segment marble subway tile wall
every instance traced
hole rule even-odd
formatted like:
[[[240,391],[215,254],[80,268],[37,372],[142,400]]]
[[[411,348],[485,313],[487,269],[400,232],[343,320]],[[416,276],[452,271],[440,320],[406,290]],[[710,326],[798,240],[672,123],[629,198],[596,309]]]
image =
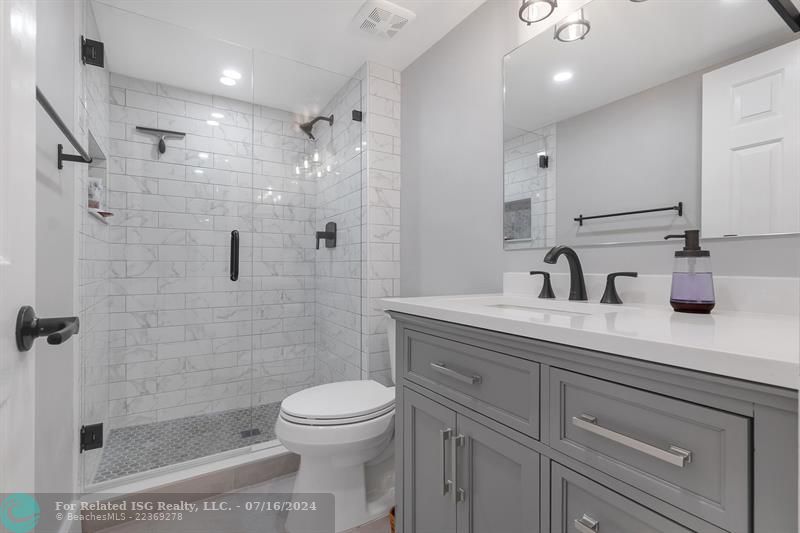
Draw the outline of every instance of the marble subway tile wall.
[[[506,241],[506,248],[518,246],[526,248],[551,246],[555,244],[556,220],[556,170],[557,162],[556,125],[550,125],[533,132],[527,132],[504,141],[504,202],[530,201],[530,239],[523,242]],[[539,153],[545,153],[549,158],[547,170],[539,168],[538,157]]]
[[[133,425],[272,402],[313,381],[314,357],[314,257],[311,252],[315,182],[292,178],[290,171],[303,143],[290,113],[112,73],[110,96],[110,201],[115,214],[111,235],[111,382],[109,408],[112,426]],[[187,132],[184,140],[168,139],[166,153],[158,155],[155,137],[136,132],[136,125]],[[240,278],[236,283],[229,279],[230,231],[240,231]]]
[[[362,203],[362,177],[363,122],[353,121],[352,110],[361,110],[362,81],[354,78],[343,87],[321,114],[325,116],[335,115],[333,128],[319,122],[315,130],[318,139],[316,143],[306,142],[310,151],[319,150],[321,166],[317,183],[317,205],[314,229],[323,230],[327,222],[337,223],[337,248],[328,249],[321,243],[320,250],[316,252],[316,317],[317,383],[358,379],[362,378],[361,335],[362,223],[365,209]]]
[[[399,72],[375,63],[368,63],[364,75],[367,87],[364,98],[367,149],[365,155],[366,180],[363,192],[363,199],[366,211],[364,233],[365,243],[363,321],[363,342],[362,357],[365,376],[388,385],[391,381],[390,374],[388,344],[386,334],[386,318],[379,300],[384,297],[400,296],[400,198],[401,176],[400,158],[401,152],[400,124],[401,110],[401,77]]]
[[[278,402],[288,395],[314,384],[316,359],[315,342],[315,265],[314,232],[316,177],[297,175],[295,170],[305,151],[305,136],[297,126],[299,118],[287,112],[257,105],[254,142],[253,281],[254,374],[253,391],[255,405]]]

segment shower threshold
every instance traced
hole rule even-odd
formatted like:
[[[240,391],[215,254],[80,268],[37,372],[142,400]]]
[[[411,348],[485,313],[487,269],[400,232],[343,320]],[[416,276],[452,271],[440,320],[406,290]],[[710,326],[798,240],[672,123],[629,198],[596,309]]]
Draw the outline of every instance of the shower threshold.
[[[281,407],[279,402],[249,408],[232,410],[153,423],[112,429],[106,439],[101,459],[92,483],[97,484],[217,454],[275,440],[274,428]]]

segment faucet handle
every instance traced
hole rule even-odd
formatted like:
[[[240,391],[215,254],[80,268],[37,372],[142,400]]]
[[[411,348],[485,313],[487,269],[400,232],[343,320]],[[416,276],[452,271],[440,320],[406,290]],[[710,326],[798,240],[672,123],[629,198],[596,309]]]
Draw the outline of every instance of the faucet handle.
[[[615,281],[617,277],[638,277],[638,272],[616,272],[608,274],[606,286],[603,295],[601,299],[601,303],[610,304],[621,304],[623,303],[616,290]]]
[[[542,299],[554,299],[555,297],[553,289],[551,284],[550,273],[545,271],[531,271],[530,274],[531,276],[536,275],[543,275],[543,284],[542,288],[538,297]]]

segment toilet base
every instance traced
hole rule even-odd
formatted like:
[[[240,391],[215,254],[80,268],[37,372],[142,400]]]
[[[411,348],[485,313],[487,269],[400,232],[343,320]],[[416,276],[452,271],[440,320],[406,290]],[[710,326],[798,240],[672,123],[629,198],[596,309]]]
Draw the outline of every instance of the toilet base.
[[[388,453],[371,464],[350,466],[335,465],[324,458],[311,458],[301,457],[301,463],[295,482],[293,494],[308,494],[329,493],[334,495],[334,528],[336,532],[345,531],[386,516],[394,504],[393,467],[393,453]],[[298,533],[310,530],[307,521],[311,518],[308,512],[299,511],[293,512],[289,511],[286,522],[286,533]]]

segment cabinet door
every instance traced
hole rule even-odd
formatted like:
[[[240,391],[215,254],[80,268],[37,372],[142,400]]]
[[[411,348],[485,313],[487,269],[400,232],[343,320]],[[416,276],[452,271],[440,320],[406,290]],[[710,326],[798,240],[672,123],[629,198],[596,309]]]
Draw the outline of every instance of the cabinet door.
[[[539,454],[520,444],[463,416],[458,415],[458,433],[454,441],[458,466],[458,474],[455,480],[458,510],[459,533],[536,533],[540,531],[539,466]]]
[[[403,502],[404,533],[456,533],[456,515],[453,480],[453,439],[456,428],[456,415],[452,410],[405,388],[403,406],[404,411],[403,432]]]

